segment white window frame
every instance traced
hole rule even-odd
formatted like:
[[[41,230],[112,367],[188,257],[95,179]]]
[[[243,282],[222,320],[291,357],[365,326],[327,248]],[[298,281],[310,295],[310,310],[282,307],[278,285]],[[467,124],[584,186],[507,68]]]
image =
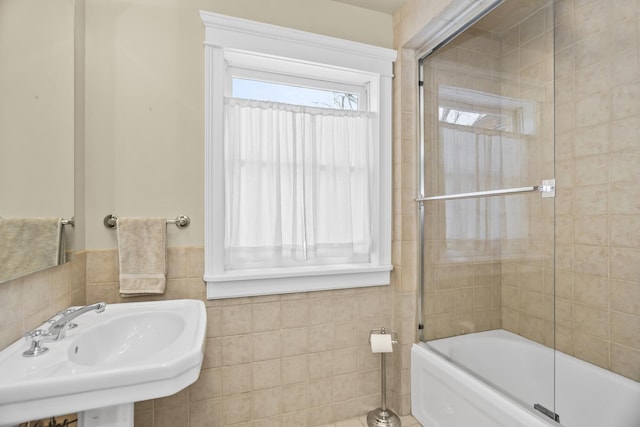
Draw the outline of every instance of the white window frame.
[[[205,28],[205,267],[204,279],[207,285],[207,299],[213,299],[383,285],[390,284],[391,258],[391,238],[392,96],[391,92],[393,61],[397,58],[394,50],[208,12],[200,11]],[[377,113],[374,128],[377,132],[373,148],[377,151],[372,199],[372,231],[374,243],[370,263],[364,264],[334,265],[236,270],[224,270],[224,187],[223,126],[224,98],[231,71],[238,68],[273,73],[283,73],[311,79],[322,78],[346,84],[367,87],[368,110]]]

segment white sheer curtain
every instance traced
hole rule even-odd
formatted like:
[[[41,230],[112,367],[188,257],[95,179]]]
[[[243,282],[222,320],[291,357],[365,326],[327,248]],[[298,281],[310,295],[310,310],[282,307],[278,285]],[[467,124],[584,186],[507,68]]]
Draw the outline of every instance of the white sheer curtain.
[[[372,117],[371,113],[296,106],[278,103],[227,98],[225,102],[225,263],[227,269],[360,262],[368,262],[371,247],[370,196]]]
[[[500,189],[518,186],[522,175],[526,173],[527,148],[517,137],[480,133],[471,127],[469,131],[454,127],[440,125],[440,145],[442,149],[442,164],[444,180],[445,194],[451,194]],[[497,196],[446,202],[446,237],[450,239],[484,241],[527,237],[529,231],[526,207],[523,199],[517,196]]]

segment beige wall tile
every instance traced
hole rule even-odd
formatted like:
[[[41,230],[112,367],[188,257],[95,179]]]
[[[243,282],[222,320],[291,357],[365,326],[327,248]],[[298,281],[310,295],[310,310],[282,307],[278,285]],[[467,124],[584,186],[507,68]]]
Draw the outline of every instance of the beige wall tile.
[[[258,361],[274,359],[280,359],[282,352],[282,334],[280,330],[276,331],[257,333],[247,337],[248,339],[253,342],[253,361]]]
[[[225,337],[222,338],[222,362],[224,366],[235,365],[252,362],[252,358],[254,342],[251,335],[235,335],[237,336]]]
[[[635,82],[614,87],[612,93],[612,111],[614,120],[630,117],[637,117],[640,113],[640,107],[637,101],[640,96],[640,83]]]
[[[358,396],[361,397],[368,395],[379,393],[380,389],[380,369],[372,371],[358,373]]]
[[[333,351],[326,351],[324,352],[309,354],[307,360],[308,364],[309,380],[315,380],[321,378],[330,378],[333,376],[334,368],[334,358]]]
[[[239,394],[223,398],[222,405],[222,425],[230,425],[251,420],[251,397],[249,393]]]
[[[244,305],[234,305],[222,307],[222,311],[221,326],[223,335],[227,336],[250,333],[252,329],[252,306],[248,304]]]
[[[639,280],[640,276],[640,249],[612,248],[611,251],[611,277],[617,279],[629,281]]]
[[[309,407],[308,400],[308,391],[309,385],[305,382],[303,383],[286,385],[282,387],[282,412],[286,414],[287,413],[303,410]]]
[[[282,391],[280,387],[255,391],[251,392],[252,419],[259,419],[278,415],[282,413]]]
[[[282,348],[282,356],[284,357],[300,355],[309,353],[309,332],[307,328],[298,328],[296,329],[282,329],[282,342],[287,343]]]
[[[307,326],[309,325],[309,301],[306,299],[297,299],[299,300],[285,301],[281,302],[281,320],[282,328],[295,328]]]
[[[160,427],[170,427],[178,425],[184,425],[188,424],[189,416],[189,408],[186,404],[182,406],[154,408],[154,426]]]
[[[640,351],[640,316],[626,314],[615,312],[611,312],[611,341],[624,346],[633,348]]]
[[[610,343],[606,340],[595,336],[580,332],[574,332],[574,355],[579,358],[609,370],[610,362]]]
[[[357,397],[358,387],[358,373],[348,373],[350,374],[338,375],[334,377],[333,386],[333,402],[340,402],[351,399],[355,399]]]
[[[611,157],[610,161],[611,165],[610,178],[611,182],[624,182],[626,186],[640,179],[640,173],[636,166],[640,160],[640,151],[634,147],[630,149],[618,151],[611,153]]]
[[[188,388],[189,392],[188,399],[189,402],[194,402],[213,399],[222,397],[222,368],[215,368],[213,369],[203,369],[200,374],[200,376],[197,381]]]
[[[252,389],[252,366],[249,364],[244,364],[240,365],[228,366],[222,368],[222,392],[223,396],[230,396],[251,391]]]
[[[271,360],[253,363],[252,365],[253,375],[253,390],[257,390],[279,386],[282,384],[281,365],[279,358],[278,360]]]
[[[272,331],[281,329],[281,317],[280,302],[278,301],[273,302],[257,303],[252,305],[252,318],[253,324],[252,328],[253,332]]]
[[[611,370],[615,372],[635,380],[636,381],[640,381],[640,351],[612,343],[611,346]]]
[[[605,339],[609,339],[609,311],[604,309],[588,306],[576,303],[573,308],[574,320],[574,328],[578,331],[588,334],[597,336]]]
[[[609,197],[611,206],[611,214],[640,214],[640,189],[636,182],[613,182],[610,186],[610,193]]]
[[[333,400],[333,377],[325,378],[321,378],[310,381],[308,390],[309,394],[309,407],[312,408],[330,404]]]
[[[222,399],[213,399],[209,400],[196,402],[190,402],[189,407],[189,426],[194,427],[207,426],[218,427],[222,426]]]
[[[640,315],[640,283],[630,282],[626,282],[618,280],[611,280],[610,295],[611,309],[621,312],[634,315]]]

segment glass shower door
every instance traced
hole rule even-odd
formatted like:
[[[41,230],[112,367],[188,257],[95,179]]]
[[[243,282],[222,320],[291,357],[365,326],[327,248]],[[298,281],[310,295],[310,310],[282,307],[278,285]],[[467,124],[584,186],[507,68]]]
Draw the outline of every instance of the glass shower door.
[[[524,352],[492,355],[490,350],[476,344],[473,354],[447,354],[451,360],[501,390],[527,408],[554,416],[555,279],[554,267],[554,48],[553,1],[506,0],[503,4],[448,43],[420,61],[422,139],[420,215],[422,226],[422,339],[435,345],[438,340],[459,335],[474,334],[496,340],[524,341],[516,348],[526,348],[532,341],[550,350],[538,352],[532,358]],[[534,369],[527,382],[512,381],[518,370]]]

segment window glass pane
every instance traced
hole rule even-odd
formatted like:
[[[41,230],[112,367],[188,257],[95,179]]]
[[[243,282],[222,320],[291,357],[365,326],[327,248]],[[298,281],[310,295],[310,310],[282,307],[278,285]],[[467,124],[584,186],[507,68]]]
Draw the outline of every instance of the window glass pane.
[[[233,77],[232,91],[233,97],[252,100],[267,101],[322,108],[326,108],[358,111],[358,96],[357,94],[318,89],[306,87],[287,85],[262,81],[238,78]]]

